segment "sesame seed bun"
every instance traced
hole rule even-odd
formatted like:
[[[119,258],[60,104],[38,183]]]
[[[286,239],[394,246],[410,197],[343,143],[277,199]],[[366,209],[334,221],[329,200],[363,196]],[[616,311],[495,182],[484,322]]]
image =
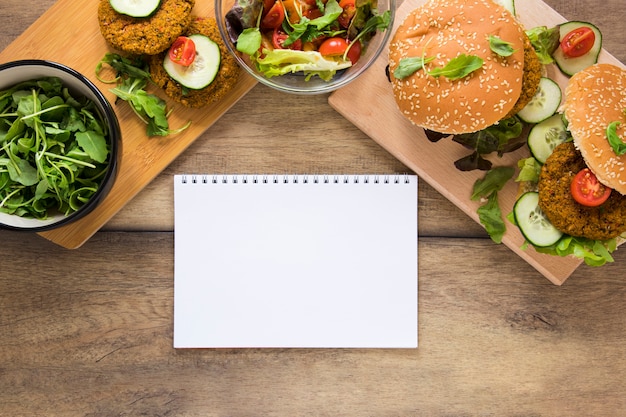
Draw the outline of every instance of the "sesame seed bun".
[[[575,74],[570,80],[565,92],[564,113],[575,144],[582,155],[587,165],[594,173],[600,182],[624,195],[626,191],[626,154],[619,156],[615,154],[608,141],[606,132],[608,126],[611,122],[618,121],[622,123],[617,130],[618,136],[624,140],[626,129],[626,70],[611,64],[597,64]]]
[[[409,14],[397,29],[389,47],[389,66],[394,94],[399,110],[414,124],[429,130],[450,134],[472,133],[493,125],[510,113],[522,93],[524,73],[524,47],[526,36],[520,24],[506,9],[490,0],[430,0]],[[462,54],[478,56],[484,60],[482,68],[459,80],[450,80],[443,76],[436,78],[420,70],[403,79],[398,79],[392,76],[402,58],[417,57],[436,57],[425,66],[427,70],[443,67],[452,59]],[[514,53],[506,58],[491,51],[489,44],[489,35],[495,35],[504,41],[511,43]]]

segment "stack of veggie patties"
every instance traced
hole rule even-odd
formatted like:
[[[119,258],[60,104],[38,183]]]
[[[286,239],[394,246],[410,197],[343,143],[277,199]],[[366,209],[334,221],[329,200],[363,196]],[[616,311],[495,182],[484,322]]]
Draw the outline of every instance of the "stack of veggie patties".
[[[173,100],[187,107],[201,107],[221,99],[232,89],[237,82],[240,74],[240,69],[235,59],[228,51],[221,38],[214,18],[195,17],[191,14],[196,0],[148,0],[138,3],[133,0],[100,0],[98,11],[98,19],[101,32],[107,43],[114,48],[129,55],[143,57],[148,64],[152,81],[159,87]],[[191,56],[183,62],[177,54],[181,53],[177,46],[184,37],[187,50],[191,48]]]

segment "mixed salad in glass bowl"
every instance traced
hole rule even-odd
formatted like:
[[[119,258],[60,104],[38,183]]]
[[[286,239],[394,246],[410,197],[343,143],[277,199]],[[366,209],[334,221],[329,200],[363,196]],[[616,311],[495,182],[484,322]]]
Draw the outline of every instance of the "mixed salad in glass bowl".
[[[395,0],[216,0],[215,8],[219,29],[229,50],[237,59],[241,66],[262,83],[282,91],[303,94],[312,94],[329,92],[347,84],[368,68],[377,58],[389,39],[395,13]]]

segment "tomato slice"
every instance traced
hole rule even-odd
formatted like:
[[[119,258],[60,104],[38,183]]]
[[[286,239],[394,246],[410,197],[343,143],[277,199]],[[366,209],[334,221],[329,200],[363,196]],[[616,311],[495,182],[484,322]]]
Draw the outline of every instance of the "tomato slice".
[[[342,28],[348,28],[350,24],[352,19],[356,13],[355,0],[340,0],[339,5],[344,11],[338,16],[337,20]]]
[[[585,168],[578,172],[575,176],[571,183],[571,193],[575,201],[582,205],[590,207],[596,207],[606,202],[610,195],[612,189],[600,183],[595,175],[590,169]]]
[[[591,28],[587,27],[582,27],[575,29],[566,34],[560,44],[560,46],[566,56],[573,58],[582,56],[589,52],[593,47],[595,40],[595,34]]]
[[[169,50],[169,57],[171,61],[177,64],[184,66],[190,66],[193,62],[195,58],[196,52],[195,44],[191,38],[183,36],[179,36],[173,43]]]
[[[285,11],[281,1],[277,0],[261,20],[261,28],[266,29],[274,29],[279,28],[282,24],[285,17]]]
[[[284,44],[289,35],[277,27],[272,34],[272,45],[277,49],[283,49],[302,50],[302,40],[298,39],[290,45],[286,46]]]
[[[325,40],[319,47],[319,53],[326,57],[342,56],[348,48],[347,58],[354,64],[357,62],[360,57],[361,51],[361,43],[357,40],[352,46],[346,39],[339,37],[333,37]]]

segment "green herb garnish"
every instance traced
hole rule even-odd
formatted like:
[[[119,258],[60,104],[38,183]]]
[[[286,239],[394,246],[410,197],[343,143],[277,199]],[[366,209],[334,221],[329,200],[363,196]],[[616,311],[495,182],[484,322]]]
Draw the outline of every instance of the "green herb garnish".
[[[424,65],[434,60],[434,57],[430,57],[426,58],[422,57],[409,57],[407,58],[403,58],[399,61],[398,65],[394,71],[394,77],[398,79],[403,79],[409,76],[422,69],[423,69]]]
[[[552,55],[559,46],[560,34],[559,27],[554,27],[549,29],[545,26],[539,26],[526,31],[526,33],[542,65],[547,65],[554,62]]]
[[[614,121],[608,125],[606,133],[608,141],[616,155],[622,155],[626,153],[626,143],[622,141],[622,140],[617,133],[617,128],[621,125],[621,121]]]
[[[484,62],[482,58],[472,55],[462,54],[452,59],[443,67],[433,69],[426,72],[430,75],[436,78],[442,76],[444,76],[450,80],[456,80],[464,78],[473,72],[481,68]]]
[[[505,57],[511,56],[515,51],[512,46],[512,43],[503,40],[499,37],[494,35],[490,35],[488,39],[489,39],[489,44],[491,51],[495,53],[500,56]]]
[[[150,75],[146,64],[139,58],[132,60],[113,53],[107,53],[96,67],[96,75],[102,82],[117,83],[115,88],[110,89],[117,97],[129,103],[134,112],[147,126],[147,136],[165,136],[181,132],[190,126],[191,122],[178,129],[174,130],[169,129],[168,114],[165,101],[153,94],[149,93],[145,90],[150,80]],[[116,70],[116,77],[112,80],[105,81],[100,78],[100,73],[103,68],[103,64],[107,64]]]
[[[443,76],[453,81],[464,78],[473,72],[482,67],[484,60],[478,56],[461,54],[448,62],[444,67],[440,67],[429,70],[424,65],[434,60],[434,57],[412,57],[402,58],[399,62],[398,66],[394,72],[394,76],[399,79],[405,78],[422,69],[426,72],[425,73],[436,78]]]
[[[488,171],[483,178],[478,180],[474,183],[471,200],[476,201],[485,197],[487,201],[477,209],[480,222],[485,228],[492,240],[497,243],[501,243],[506,228],[498,202],[498,193],[512,177],[515,170],[511,167],[498,167]]]
[[[0,211],[24,217],[46,219],[53,211],[66,215],[77,210],[85,204],[98,189],[109,166],[110,149],[107,139],[109,131],[92,101],[83,97],[74,97],[57,77],[51,77],[22,82],[9,89],[0,92]]]

